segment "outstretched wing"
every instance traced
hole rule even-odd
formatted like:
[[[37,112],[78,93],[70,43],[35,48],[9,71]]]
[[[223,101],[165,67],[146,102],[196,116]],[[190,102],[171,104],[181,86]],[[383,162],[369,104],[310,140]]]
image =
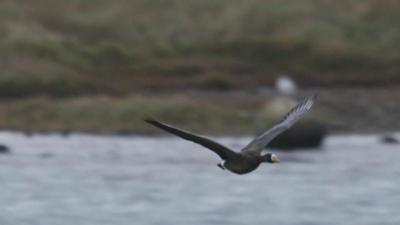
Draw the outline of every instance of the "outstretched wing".
[[[170,125],[156,121],[156,120],[147,118],[149,119],[144,119],[146,122],[166,131],[187,140],[194,142],[203,146],[211,150],[217,154],[224,160],[228,159],[229,158],[234,157],[238,154],[237,153],[222,145],[207,138],[197,135],[194,134],[184,130],[176,128]]]
[[[269,142],[273,140],[273,139],[284,131],[288,129],[296,123],[305,113],[309,111],[318,95],[314,94],[301,102],[287,113],[280,122],[273,127],[256,138],[252,141],[245,147],[241,150],[244,151],[261,152]]]

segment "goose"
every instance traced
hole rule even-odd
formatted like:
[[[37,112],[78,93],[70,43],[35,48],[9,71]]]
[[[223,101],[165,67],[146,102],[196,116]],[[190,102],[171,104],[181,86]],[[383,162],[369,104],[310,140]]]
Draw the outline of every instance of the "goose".
[[[280,161],[276,154],[269,153],[263,154],[262,153],[268,143],[280,134],[294,125],[305,113],[309,111],[317,97],[317,95],[315,94],[307,98],[306,98],[293,108],[274,126],[257,137],[248,144],[239,152],[237,152],[223,145],[203,136],[198,135],[182,129],[177,128],[168,124],[160,122],[152,118],[145,118],[144,120],[148,123],[167,132],[171,133],[182,138],[201,145],[217,154],[222,160],[222,162],[216,165],[224,170],[226,170],[238,174],[246,174],[258,168],[260,164],[265,162],[270,163],[279,163]]]

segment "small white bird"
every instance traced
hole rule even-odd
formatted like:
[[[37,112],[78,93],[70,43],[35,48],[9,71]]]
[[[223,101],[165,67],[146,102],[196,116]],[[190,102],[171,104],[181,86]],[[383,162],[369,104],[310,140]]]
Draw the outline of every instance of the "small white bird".
[[[296,83],[288,76],[286,75],[281,75],[276,81],[275,86],[278,91],[282,94],[287,95],[292,95],[296,93],[297,89]]]

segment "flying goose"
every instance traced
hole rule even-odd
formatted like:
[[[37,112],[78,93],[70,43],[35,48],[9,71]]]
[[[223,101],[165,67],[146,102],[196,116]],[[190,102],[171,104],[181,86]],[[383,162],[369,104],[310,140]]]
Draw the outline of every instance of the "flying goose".
[[[209,149],[218,155],[223,161],[217,165],[222,169],[226,169],[237,174],[243,174],[248,173],[256,169],[262,162],[275,163],[281,162],[280,161],[276,154],[267,153],[263,155],[262,152],[269,142],[284,131],[288,129],[298,121],[312,106],[317,96],[316,94],[315,94],[305,99],[287,113],[280,122],[253,140],[239,152],[236,152],[220,144],[205,137],[197,135],[181,129],[176,128],[168,124],[162,123],[150,118],[145,119],[146,122],[159,128],[185,139],[201,145]]]

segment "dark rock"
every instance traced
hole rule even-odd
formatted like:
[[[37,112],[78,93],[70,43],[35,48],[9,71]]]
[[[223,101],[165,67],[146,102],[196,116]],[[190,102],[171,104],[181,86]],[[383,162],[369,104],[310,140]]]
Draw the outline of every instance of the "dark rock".
[[[114,135],[119,136],[129,136],[133,134],[134,132],[132,130],[126,129],[121,129],[116,131],[115,130]]]
[[[29,131],[25,131],[24,133],[26,137],[31,137],[35,134],[33,132]]]
[[[313,109],[303,117],[292,127],[275,138],[266,148],[284,149],[288,150],[292,149],[309,148],[316,148],[320,146],[326,134],[326,127],[312,118]],[[260,111],[258,117],[258,131],[265,131],[268,125],[272,127],[277,121],[281,120],[284,115],[296,105],[299,103],[289,97],[281,96],[273,99],[265,104],[265,105]]]
[[[399,142],[400,141],[393,136],[389,135],[386,135],[382,137],[381,140],[382,143],[391,144],[398,144]]]
[[[41,158],[49,158],[53,157],[53,154],[49,153],[45,153],[47,152],[43,153],[39,153],[41,154],[37,155]]]
[[[66,129],[60,131],[60,135],[64,137],[68,137],[72,134],[72,130]]]
[[[7,146],[3,145],[0,144],[0,154],[7,154],[11,152],[9,148]]]
[[[278,136],[271,142],[269,144],[266,148],[271,148],[289,150],[299,149],[306,148],[317,148],[321,146],[323,139],[326,135],[326,128],[321,124],[315,121],[309,120],[311,119],[301,121],[296,124],[291,128]]]

